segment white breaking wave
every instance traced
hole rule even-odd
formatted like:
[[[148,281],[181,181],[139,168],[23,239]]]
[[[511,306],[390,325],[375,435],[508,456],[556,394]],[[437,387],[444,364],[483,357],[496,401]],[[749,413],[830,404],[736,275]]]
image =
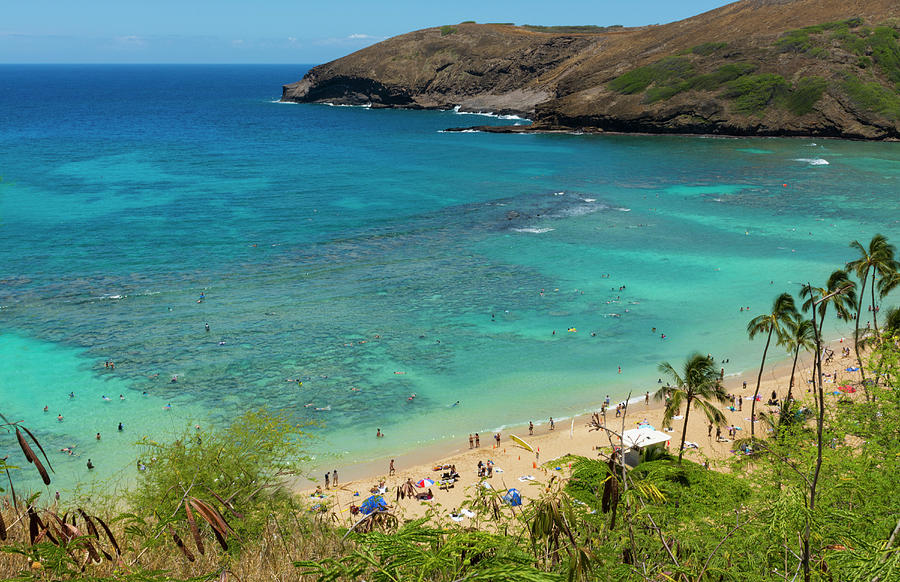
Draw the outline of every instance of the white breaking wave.
[[[452,110],[453,113],[461,115],[476,115],[496,118],[506,120],[513,120],[530,121],[530,119],[515,115],[501,115],[490,112],[481,112],[461,111],[461,106],[457,105]]]
[[[804,162],[814,166],[821,165],[829,165],[829,162],[827,160],[820,158],[797,158],[792,161]]]
[[[545,228],[528,227],[524,228],[517,228],[511,229],[516,232],[527,233],[541,234],[555,230],[554,228]]]
[[[344,104],[337,104],[330,102],[322,102],[321,104],[326,106],[333,107],[343,107],[354,108],[367,109],[371,109],[372,105],[371,103],[367,103],[362,105]]]

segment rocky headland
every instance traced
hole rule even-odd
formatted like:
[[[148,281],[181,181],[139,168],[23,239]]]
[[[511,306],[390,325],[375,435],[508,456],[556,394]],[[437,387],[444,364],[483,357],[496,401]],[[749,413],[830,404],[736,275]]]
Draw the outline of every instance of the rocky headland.
[[[900,139],[900,3],[895,0],[743,0],[682,21],[634,28],[585,26],[551,27],[465,23],[425,29],[394,37],[310,70],[301,81],[283,86],[282,101],[422,109],[450,109],[520,115],[534,120],[530,126],[493,127],[493,131],[559,131],[709,134],[740,136],[815,136],[879,140]]]

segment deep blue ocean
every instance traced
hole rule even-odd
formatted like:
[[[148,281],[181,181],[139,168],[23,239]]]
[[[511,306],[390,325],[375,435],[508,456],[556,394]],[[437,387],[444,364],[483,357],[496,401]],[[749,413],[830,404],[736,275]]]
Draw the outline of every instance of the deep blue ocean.
[[[756,366],[763,345],[749,342],[744,331],[749,317],[765,311],[776,294],[825,277],[853,256],[847,243],[881,232],[897,243],[900,236],[900,144],[803,139],[722,139],[664,136],[503,135],[441,132],[447,127],[528,121],[447,112],[382,110],[278,103],[282,85],[300,79],[307,66],[47,66],[0,66],[0,412],[31,427],[53,455],[59,489],[134,474],[135,442],[145,436],[161,440],[195,424],[214,428],[241,411],[261,406],[287,411],[298,421],[317,421],[313,453],[335,467],[398,454],[429,444],[460,440],[470,432],[562,417],[656,387],[660,361],[679,362],[695,350],[729,359],[728,375]],[[0,447],[19,463],[14,438],[2,435]],[[90,475],[83,466],[88,457],[98,466]]]

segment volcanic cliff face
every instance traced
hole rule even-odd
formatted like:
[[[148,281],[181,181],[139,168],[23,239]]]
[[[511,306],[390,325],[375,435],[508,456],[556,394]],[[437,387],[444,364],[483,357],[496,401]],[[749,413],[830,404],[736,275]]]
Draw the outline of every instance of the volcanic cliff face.
[[[529,130],[566,130],[743,135],[815,135],[867,139],[896,139],[900,137],[900,7],[898,0],[744,0],[688,19],[664,25],[634,28],[594,27],[550,28],[468,23],[422,30],[395,37],[309,71],[301,81],[284,86],[282,100],[391,107],[447,109],[458,105],[462,110],[522,114],[535,120]]]

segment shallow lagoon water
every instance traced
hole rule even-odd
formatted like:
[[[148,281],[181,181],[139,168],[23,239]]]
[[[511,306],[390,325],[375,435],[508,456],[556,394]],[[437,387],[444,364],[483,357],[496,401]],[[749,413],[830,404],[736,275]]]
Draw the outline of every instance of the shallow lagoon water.
[[[655,389],[660,361],[680,362],[693,349],[729,359],[726,374],[756,366],[762,346],[748,342],[743,328],[783,290],[796,291],[803,281],[820,281],[852,255],[846,244],[879,232],[898,238],[900,149],[897,144],[786,139],[442,133],[443,128],[471,123],[520,123],[446,112],[392,111],[275,103],[281,84],[301,77],[304,66],[6,66],[0,76],[2,111],[10,113],[0,140],[0,266],[0,392],[4,415],[32,426],[48,450],[75,445],[79,457],[58,454],[56,488],[132,475],[140,437],[167,438],[196,424],[212,427],[251,407],[266,405],[318,424],[313,453],[334,465],[391,455],[479,431],[565,416],[597,406],[608,393],[615,399]],[[15,457],[14,439],[3,435],[0,444]],[[92,474],[83,469],[87,456],[98,466]],[[46,93],[48,78],[65,90]]]

